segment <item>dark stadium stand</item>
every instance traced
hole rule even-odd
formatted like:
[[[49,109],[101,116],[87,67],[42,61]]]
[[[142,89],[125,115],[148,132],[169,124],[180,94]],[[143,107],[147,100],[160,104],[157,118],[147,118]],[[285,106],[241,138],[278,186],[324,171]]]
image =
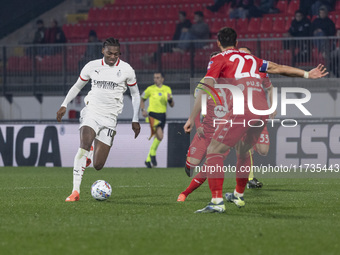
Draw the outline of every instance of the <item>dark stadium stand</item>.
[[[230,5],[226,4],[216,13],[209,11],[206,6],[213,4],[213,0],[189,0],[184,3],[180,0],[116,0],[114,4],[107,4],[101,7],[93,7],[89,10],[87,19],[74,24],[64,24],[63,27],[68,43],[62,47],[60,51],[52,54],[42,54],[41,56],[27,46],[24,56],[14,56],[7,53],[7,65],[5,70],[8,77],[15,77],[18,73],[23,74],[44,77],[63,75],[65,81],[78,74],[80,68],[79,63],[85,52],[89,31],[94,30],[101,41],[108,37],[113,36],[119,38],[122,43],[122,58],[131,64],[136,71],[138,76],[147,75],[157,70],[163,70],[172,75],[173,82],[180,81],[178,84],[189,77],[204,75],[208,59],[211,52],[217,50],[216,44],[213,40],[203,49],[192,50],[184,54],[168,52],[154,55],[165,43],[159,41],[170,41],[174,33],[179,11],[183,10],[187,12],[188,18],[192,20],[194,11],[201,10],[205,16],[205,20],[209,25],[211,33],[211,39],[215,39],[220,27],[227,26],[234,28],[238,33],[240,41],[239,45],[250,47],[257,56],[284,64],[308,67],[320,62],[325,63],[326,56],[311,46],[310,62],[300,62],[293,56],[298,53],[298,49],[290,50],[289,39],[284,39],[294,17],[294,13],[299,7],[299,0],[279,0],[275,6],[281,13],[271,14],[264,14],[262,18],[240,19],[229,19],[227,15]],[[330,18],[336,23],[336,28],[340,30],[340,1],[337,1],[334,11],[330,12]],[[72,43],[82,43],[82,45],[72,45]],[[46,44],[45,48],[51,47]]]

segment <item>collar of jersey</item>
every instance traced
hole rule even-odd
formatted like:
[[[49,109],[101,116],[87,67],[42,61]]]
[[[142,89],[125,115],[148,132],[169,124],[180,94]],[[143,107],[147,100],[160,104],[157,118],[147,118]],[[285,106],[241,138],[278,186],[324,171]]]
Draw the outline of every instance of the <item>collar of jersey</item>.
[[[106,66],[112,67],[105,63],[104,58],[103,56],[102,61],[102,66]],[[116,66],[118,66],[120,62],[120,58],[118,58],[115,64],[113,65],[115,66],[112,66],[113,67]]]
[[[223,51],[224,52],[230,50],[240,51],[236,48],[230,48]]]

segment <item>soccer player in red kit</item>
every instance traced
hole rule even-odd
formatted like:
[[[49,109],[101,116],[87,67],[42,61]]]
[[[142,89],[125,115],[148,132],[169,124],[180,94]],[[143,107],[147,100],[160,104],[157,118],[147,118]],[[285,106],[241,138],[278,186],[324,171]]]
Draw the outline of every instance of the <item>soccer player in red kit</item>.
[[[229,104],[230,116],[226,117],[226,120],[230,120],[234,123],[248,123],[249,120],[256,119],[258,123],[252,123],[252,126],[246,125],[230,125],[230,121],[223,125],[218,125],[207,151],[206,159],[204,167],[210,171],[207,176],[212,196],[211,202],[204,208],[195,212],[198,213],[210,213],[217,212],[221,213],[225,211],[222,193],[224,178],[224,173],[218,169],[223,169],[223,154],[233,147],[242,139],[242,144],[240,152],[242,156],[238,162],[241,165],[248,165],[249,157],[249,151],[256,143],[267,121],[268,116],[262,115],[256,115],[249,110],[247,99],[248,88],[252,88],[253,100],[254,108],[258,110],[268,110],[268,106],[264,92],[260,82],[261,81],[259,73],[264,72],[275,74],[279,74],[292,77],[301,77],[313,79],[321,78],[327,75],[326,70],[322,64],[308,72],[297,68],[281,65],[263,60],[244,52],[237,51],[237,33],[231,28],[224,27],[218,33],[217,45],[221,49],[221,53],[211,58],[204,83],[211,87],[221,79],[227,79],[231,85],[237,86],[241,89],[244,97],[244,115],[239,115],[233,114],[233,102]],[[193,126],[194,120],[201,108],[201,96],[202,90],[196,98],[191,114],[184,127],[185,132],[190,132]],[[242,175],[237,176],[237,180],[236,190],[233,194],[233,199],[243,201],[243,193],[248,180],[248,173],[246,178]],[[261,121],[264,125],[260,126]]]
[[[185,169],[186,172],[189,177],[191,176],[190,171],[200,164],[204,157],[205,157],[207,148],[212,138],[215,129],[212,118],[219,118],[225,116],[228,112],[225,105],[222,106],[218,105],[216,106],[212,98],[210,96],[207,101],[207,114],[203,119],[202,124],[200,121],[200,114],[197,115],[195,119],[196,133],[189,147]],[[184,202],[189,194],[190,194],[199,187],[206,181],[206,172],[199,172],[191,181],[188,187],[178,196],[177,201],[180,202]],[[254,148],[261,156],[266,156],[269,150],[269,134],[266,126],[265,126]],[[272,106],[273,98],[273,86],[269,78],[267,73],[260,73],[260,75],[263,80],[262,85],[268,92],[270,104]],[[249,175],[247,186],[250,188],[261,188],[263,184],[256,179],[251,171]],[[222,98],[223,103],[226,104],[227,102],[226,98],[231,95],[225,93],[222,89],[217,89],[218,93]],[[202,79],[195,91],[194,97],[203,86],[204,79]],[[251,54],[251,50],[246,47],[240,47],[239,50]],[[215,52],[210,55],[211,58],[221,52]],[[227,151],[223,156],[226,158],[230,151]],[[216,116],[215,109],[218,109],[219,116]],[[276,111],[269,117],[274,118]],[[238,145],[234,147],[238,152]],[[249,157],[252,157],[251,153]],[[252,158],[250,162],[253,162]]]
[[[197,167],[201,162],[205,156],[208,147],[214,134],[213,119],[223,117],[228,114],[226,94],[224,90],[220,89],[217,89],[218,94],[222,100],[223,105],[216,105],[214,99],[209,96],[207,100],[207,114],[203,118],[202,124],[200,121],[200,112],[195,119],[196,133],[190,145],[188,150],[186,163],[185,168],[186,173],[189,177],[192,175],[191,171]],[[187,196],[196,189],[204,183],[207,177],[205,172],[200,172],[192,179],[188,188],[179,195],[177,201],[180,202],[184,202]],[[195,95],[203,86],[200,82],[195,91]],[[222,157],[226,158],[230,151],[227,151]]]

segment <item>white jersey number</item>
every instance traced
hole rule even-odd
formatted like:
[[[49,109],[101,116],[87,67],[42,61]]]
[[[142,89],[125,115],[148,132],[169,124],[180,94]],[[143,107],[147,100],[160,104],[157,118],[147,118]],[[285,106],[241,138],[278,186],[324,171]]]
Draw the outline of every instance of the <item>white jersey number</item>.
[[[235,74],[235,78],[239,79],[242,78],[252,77],[260,79],[260,75],[255,73],[257,64],[255,59],[253,56],[249,55],[247,55],[243,57],[241,55],[235,54],[231,56],[229,60],[232,62],[234,62],[236,58],[237,59],[239,60],[238,66],[237,66]],[[245,59],[248,60],[252,60],[252,62],[253,62],[251,67],[250,72],[242,72],[245,64]]]

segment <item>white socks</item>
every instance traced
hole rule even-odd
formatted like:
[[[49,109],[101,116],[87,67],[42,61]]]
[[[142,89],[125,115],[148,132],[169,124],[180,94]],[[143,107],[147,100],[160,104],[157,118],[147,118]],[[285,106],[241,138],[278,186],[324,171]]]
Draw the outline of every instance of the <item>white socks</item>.
[[[244,193],[239,193],[235,191],[237,190],[234,190],[234,196],[238,198],[240,197],[244,197],[243,196]]]
[[[223,202],[223,198],[213,198],[212,197],[211,202],[215,204],[219,204],[219,203]]]
[[[73,178],[73,191],[78,191],[76,192],[80,193],[80,187],[83,175],[85,170],[86,164],[86,159],[89,153],[89,151],[79,148],[77,153],[74,159]]]

